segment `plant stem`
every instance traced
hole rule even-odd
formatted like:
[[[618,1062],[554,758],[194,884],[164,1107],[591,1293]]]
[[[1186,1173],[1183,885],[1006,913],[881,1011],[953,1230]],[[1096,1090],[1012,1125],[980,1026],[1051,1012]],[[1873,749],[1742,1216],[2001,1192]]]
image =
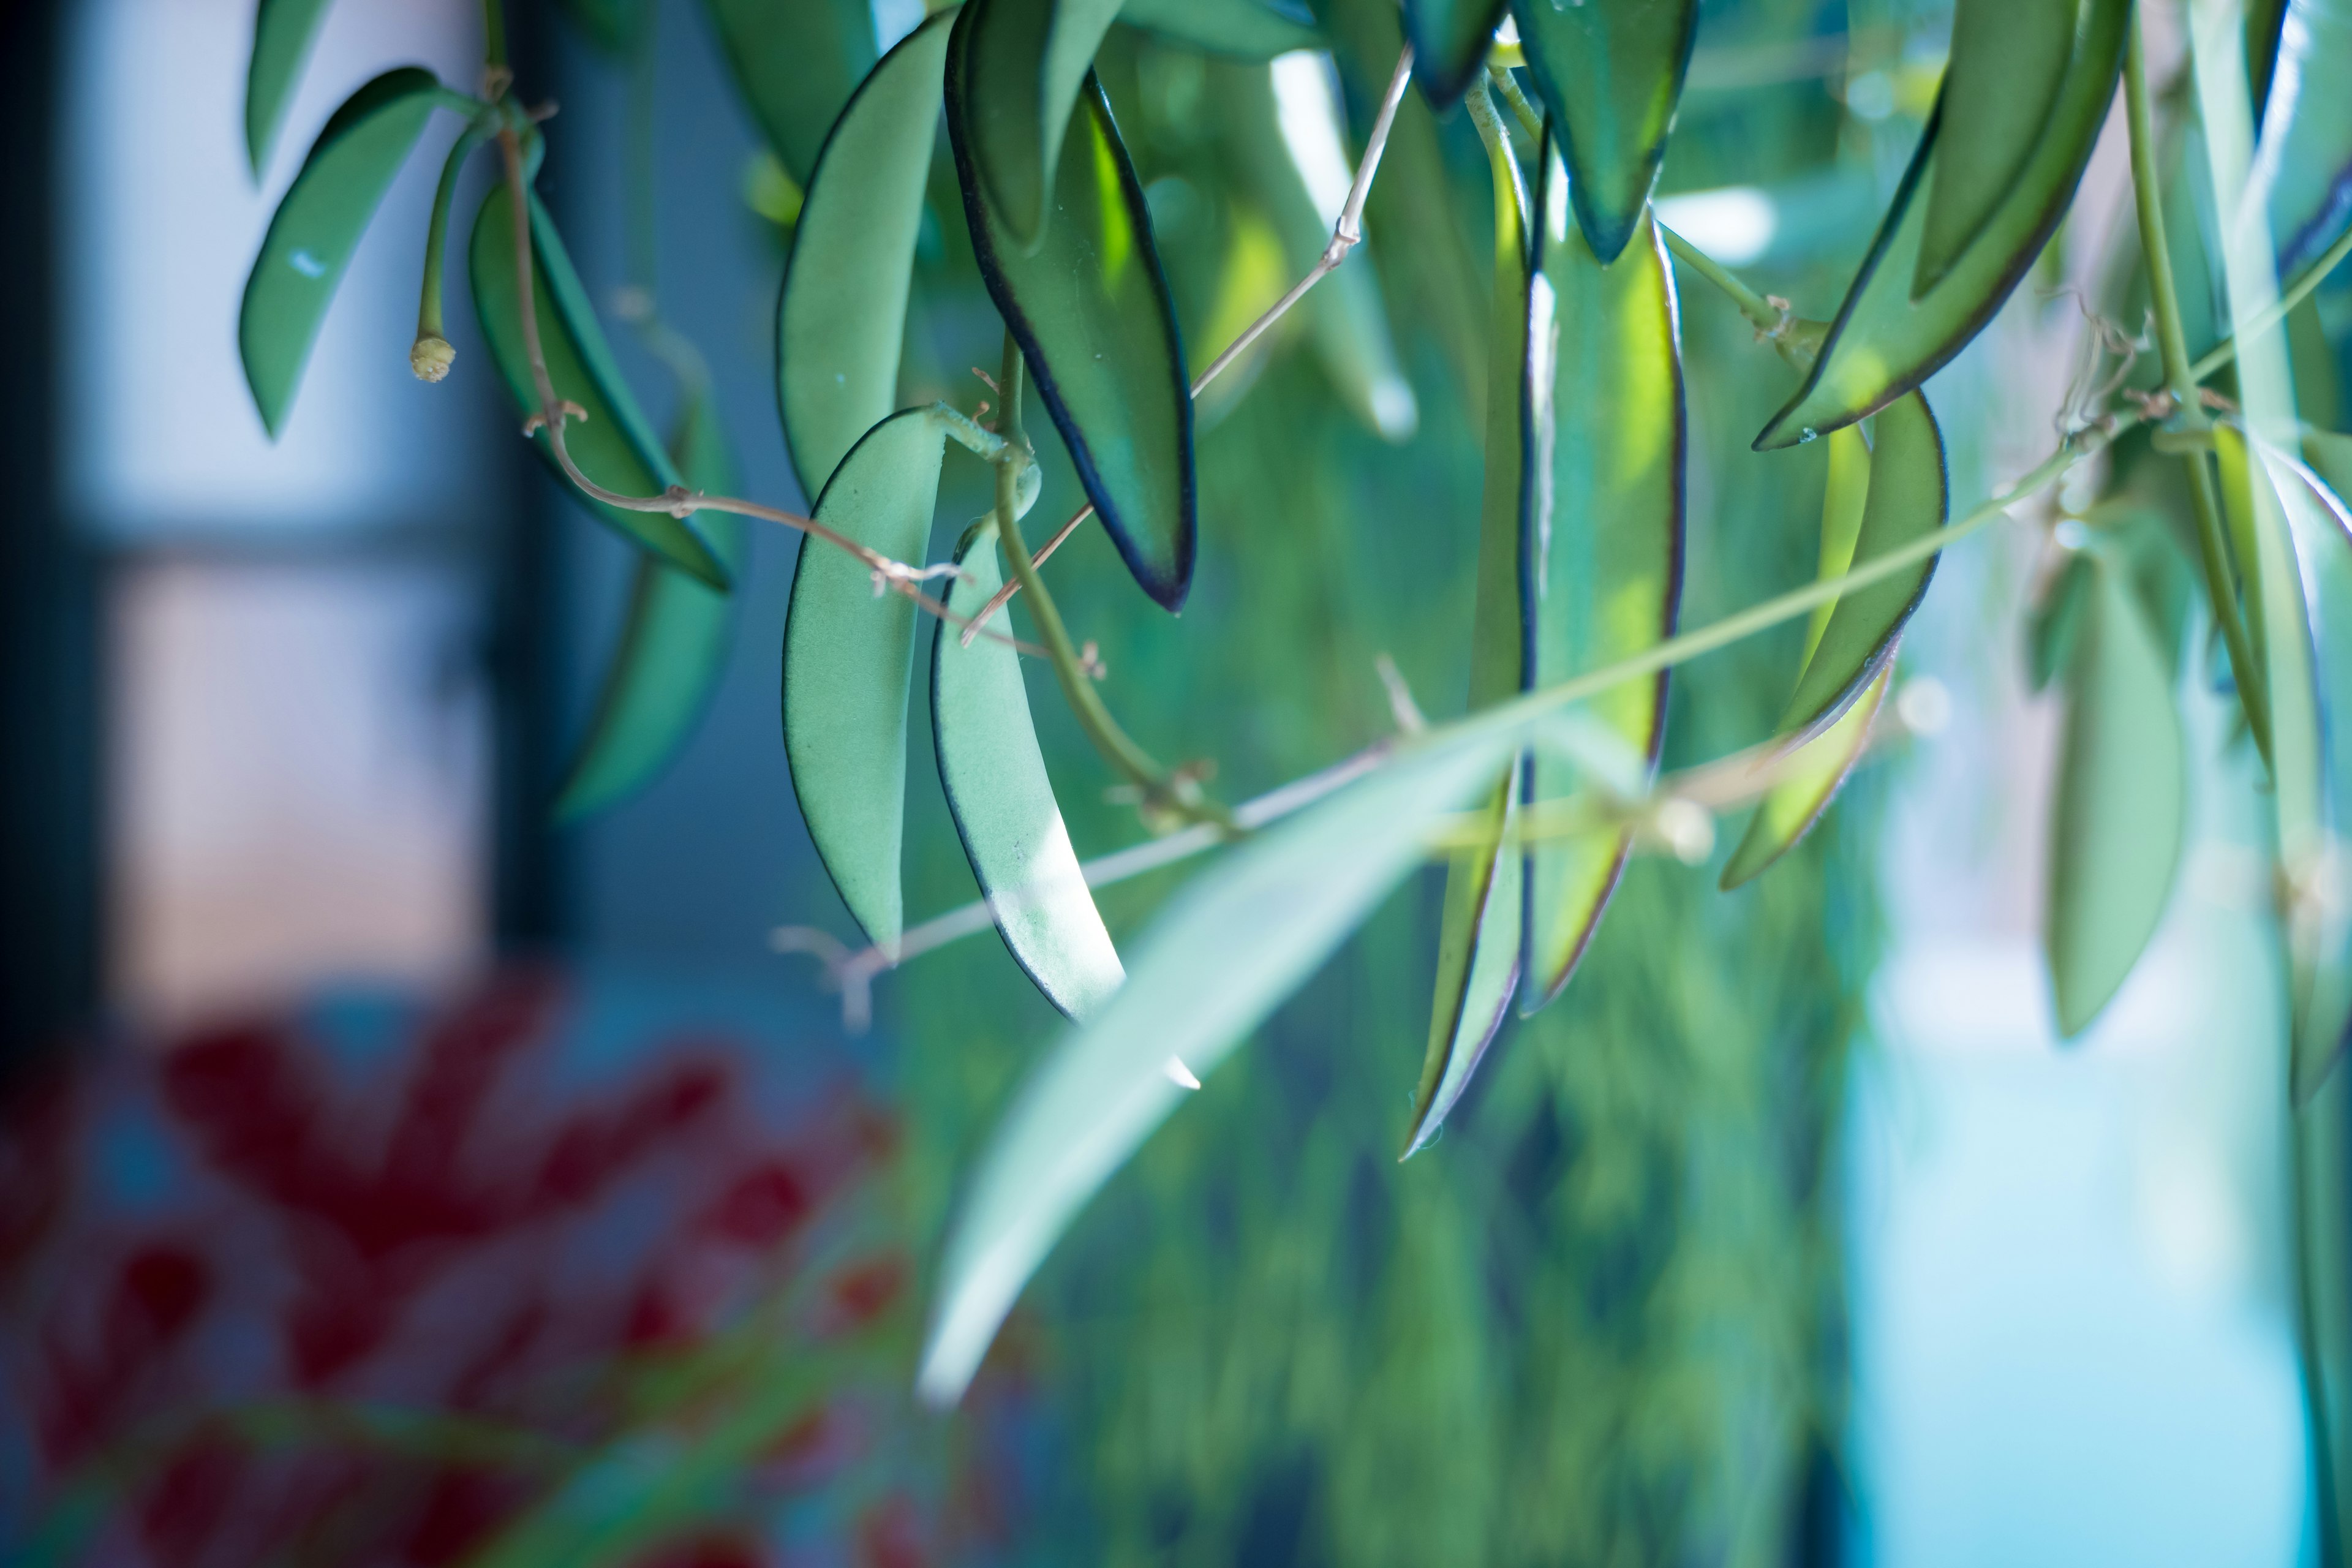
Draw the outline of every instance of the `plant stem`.
[[[488,124],[480,118],[467,126],[448,153],[438,179],[429,216],[420,291],[416,337],[420,350],[429,342],[441,343],[446,351],[443,279],[448,222],[457,180],[467,158],[489,134]],[[446,374],[448,360],[440,361],[440,371]]]
[[[1775,338],[1785,331],[1791,319],[1789,310],[1773,305],[1768,299],[1753,290],[1712,258],[1660,221],[1655,226],[1671,253],[1729,298],[1760,334]]]
[[[510,77],[503,5],[503,0],[483,0],[483,14],[485,35],[485,72],[492,76]]]
[[[2206,424],[2187,342],[2165,226],[2154,133],[2146,78],[2143,30],[2136,10],[2128,26],[2124,74],[2136,211],[2167,386],[2179,423],[2193,432]],[[2180,453],[2187,472],[2208,596],[2227,648],[2241,702],[2266,768],[2272,765],[2270,716],[2263,672],[2256,661],[2242,616],[2211,466],[2200,451]]]
[[[2299,1107],[2289,1098],[2286,1110],[2291,1164],[2292,1234],[2295,1283],[2295,1339],[2305,1422],[2311,1446],[2310,1464],[2319,1563],[2325,1568],[2339,1568],[2344,1562],[2332,1426],[2328,1414],[2319,1305],[2315,1282],[2316,1273],[2341,1259],[2322,1255],[2314,1217],[2315,1195],[2326,1177],[2315,1166],[2323,1152],[2314,1147],[2318,1133],[2306,1123],[2321,1116],[2342,1116],[2339,1104],[2322,1095]]]

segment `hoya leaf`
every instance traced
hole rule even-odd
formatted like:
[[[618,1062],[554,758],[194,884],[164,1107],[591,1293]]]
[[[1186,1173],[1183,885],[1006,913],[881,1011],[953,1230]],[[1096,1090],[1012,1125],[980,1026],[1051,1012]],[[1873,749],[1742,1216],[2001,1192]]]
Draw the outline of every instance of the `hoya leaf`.
[[[1911,290],[1916,298],[1940,281],[2007,199],[2043,140],[2059,100],[2074,47],[2078,0],[1958,0],[1940,99],[1942,131],[1934,176],[1922,198],[1927,203]]]
[[[1471,725],[1408,750],[1373,773],[1244,842],[1175,896],[1136,946],[1128,981],[1093,1020],[1063,1039],[1027,1082],[992,1137],[948,1238],[918,1387],[926,1399],[944,1405],[960,1397],[1019,1291],[1077,1211],[1185,1095],[1164,1069],[1173,1054],[1202,1079],[1317,967],[1421,858],[1441,821],[1494,779],[1521,739],[1511,725]]]
[[[2214,456],[2223,521],[2248,633],[2257,659],[2264,659],[2268,617],[2263,613],[2263,581],[2257,566],[2262,532],[2280,529],[2279,497],[2267,474],[2254,459],[2242,432],[2232,425],[2214,426]]]
[[[1523,679],[1529,688],[1549,686],[1639,652],[1675,633],[1682,584],[1686,436],[1675,295],[1663,245],[1646,216],[1617,263],[1603,268],[1569,212],[1565,163],[1549,150],[1538,225],[1539,274],[1533,290],[1527,417],[1532,436],[1522,506],[1522,577],[1529,634]],[[1540,1007],[1560,994],[1598,923],[1631,845],[1628,832],[1539,842],[1529,852],[1523,1008]],[[1588,703],[1585,712],[1653,767],[1663,747],[1667,674],[1617,684]],[[1585,771],[1563,752],[1539,750],[1528,764],[1529,813],[1588,785]]]
[[[1915,566],[1841,595],[1811,650],[1780,728],[1785,735],[1809,736],[1832,722],[1892,656],[1902,628],[1923,599],[1937,559],[1932,556]],[[1914,392],[1882,411],[1874,421],[1866,500],[1848,565],[1861,565],[1942,529],[1948,518],[1948,489],[1941,434],[1923,395]]]
[[[1404,0],[1405,31],[1414,53],[1413,73],[1432,108],[1444,109],[1461,99],[1484,64],[1507,0]]]
[[[1450,862],[1442,920],[1433,1015],[1422,1079],[1415,1092],[1412,1129],[1402,1158],[1409,1158],[1434,1139],[1504,1024],[1520,976],[1525,865],[1514,828],[1517,767],[1507,763],[1503,775],[1473,814],[1479,833],[1475,842],[1456,850]]]
[[[533,292],[540,341],[557,398],[585,410],[586,417],[566,420],[565,450],[586,479],[601,487],[628,496],[650,497],[683,481],[625,383],[551,219],[534,195],[528,210],[533,255]],[[523,334],[511,201],[504,182],[491,187],[478,216],[468,248],[471,290],[489,351],[523,416],[538,415],[539,398]],[[614,507],[580,496],[593,513],[646,551],[722,592],[731,579],[697,527],[713,514],[698,513],[694,524],[668,514]],[[557,467],[548,432],[542,427],[531,438],[551,468]]]
[[[705,0],[705,6],[747,106],[792,179],[805,190],[828,132],[853,92],[875,63],[877,51],[871,9],[866,0]]]
[[[1017,649],[984,637],[965,647],[952,624],[941,621],[933,645],[931,703],[936,757],[943,791],[971,868],[1010,953],[1054,1005],[1075,1021],[1091,1018],[1124,981],[1124,972],[1076,856],[1035,737]],[[950,592],[950,607],[966,617],[977,612],[1003,584],[992,522],[984,522],[969,532],[956,560],[964,570]]]
[[[271,437],[280,433],[323,320],[363,232],[421,136],[442,91],[432,73],[414,67],[390,70],[360,88],[331,118],[276,211],[245,289],[238,324],[239,349],[247,382]]]
[[[906,717],[916,642],[918,606],[902,593],[877,593],[867,564],[825,541],[803,537],[787,616],[782,655],[782,724],[785,752],[801,810],[819,855],[848,909],[872,942],[889,952],[899,939],[904,920],[900,870],[907,747]],[[838,466],[818,499],[814,520],[893,561],[919,563],[926,553],[943,458],[945,431],[933,407],[895,413],[867,432]]]
[[[1295,0],[1124,0],[1118,10],[1118,21],[1202,50],[1248,60],[1265,60],[1292,50],[1325,47],[1311,11]]]
[[[966,47],[976,12],[968,6],[957,20],[947,62],[947,117],[976,257],[990,295],[1016,341],[1085,489],[1119,553],[1146,593],[1170,611],[1180,610],[1190,585],[1195,544],[1192,407],[1175,315],[1140,189],[1099,85],[1090,78],[1075,108],[1055,190],[1055,219],[1036,254],[1024,254],[1004,230],[973,169]]]
[[[2352,95],[2343,91],[2344,61],[2352,58],[2352,0],[2288,0],[2245,199],[2266,206],[2281,278],[2292,277],[2315,262],[2352,224]]]
[[[977,192],[992,208],[995,240],[1024,255],[1035,251],[1069,195],[1057,178],[1069,133],[1084,122],[1074,116],[1101,41],[1121,9],[1119,0],[968,0],[956,26],[960,104],[952,112],[962,134],[956,152],[968,203]],[[1095,177],[1082,143],[1068,153],[1088,180]]]
[[[1522,48],[1550,121],[1562,141],[1570,174],[1569,195],[1588,243],[1603,264],[1612,263],[1632,239],[1655,180],[1696,35],[1697,0],[1588,0],[1566,5],[1549,0],[1511,0]]]
[[[1873,726],[1893,677],[1894,662],[1890,657],[1851,706],[1831,725],[1777,762],[1774,778],[1721,874],[1720,886],[1727,891],[1754,879],[1797,845],[1824,814],[1840,787],[1868,748]]]
[[[803,494],[814,497],[856,439],[895,408],[916,243],[941,101],[941,72],[952,16],[943,14],[926,20],[883,58],[845,107],[816,163],[798,219],[777,318],[779,392],[785,435]]]
[[[634,795],[662,773],[693,733],[724,668],[733,624],[731,598],[650,554],[637,558],[627,618],[593,717],[553,808],[559,820],[593,815]],[[735,465],[721,426],[709,401],[698,397],[688,402],[671,447],[672,458],[689,487],[714,494],[736,489]],[[730,576],[740,576],[748,555],[748,521],[728,513],[698,513],[715,553]]]
[[[648,12],[648,0],[560,0],[560,9],[597,47],[611,55],[625,58],[640,45]]]
[[[254,38],[248,67],[245,110],[245,132],[250,169],[257,180],[266,168],[327,9],[329,0],[259,0],[256,12]]]
[[[1790,446],[1864,417],[1919,385],[1980,331],[2038,257],[2064,215],[2116,92],[2130,8],[2128,0],[2084,0],[2057,97],[2033,148],[1974,234],[1930,288],[1915,292],[1944,148],[1972,146],[1986,128],[1960,123],[1948,83],[1802,388],[1756,438],[1758,450]]]
[[[2091,588],[2092,566],[2082,552],[2070,553],[2029,621],[2029,685],[2036,692],[2046,689],[2070,662],[2074,642]]]
[[[2068,1038],[2084,1030],[2119,988],[2158,926],[2174,881],[2186,821],[2186,753],[2170,668],[2121,569],[2093,554],[2092,575],[2066,676],[2067,704],[2051,834],[2049,886],[2044,933],[2059,1029]]]

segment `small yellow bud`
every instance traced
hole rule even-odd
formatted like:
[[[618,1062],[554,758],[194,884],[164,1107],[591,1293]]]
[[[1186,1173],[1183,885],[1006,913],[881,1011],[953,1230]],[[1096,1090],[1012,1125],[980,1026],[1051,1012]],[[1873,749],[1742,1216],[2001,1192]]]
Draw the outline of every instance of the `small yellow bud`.
[[[413,372],[419,380],[429,383],[438,383],[447,375],[455,359],[455,350],[451,344],[438,335],[427,335],[417,338],[412,347],[410,362]]]

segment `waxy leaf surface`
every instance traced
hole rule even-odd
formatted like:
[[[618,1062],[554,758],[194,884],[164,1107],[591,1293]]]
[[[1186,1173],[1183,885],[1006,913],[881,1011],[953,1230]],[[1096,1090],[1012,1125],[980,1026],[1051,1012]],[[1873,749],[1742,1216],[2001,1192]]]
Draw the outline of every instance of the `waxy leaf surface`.
[[[2352,225],[2352,93],[2346,90],[2347,62],[2352,62],[2352,0],[2288,0],[2246,199],[2265,205],[2282,282],[2309,266]]]
[[[887,54],[853,96],[824,146],[796,226],[778,314],[779,395],[786,438],[803,495],[817,496],[839,461],[862,435],[895,409],[914,257],[940,106],[943,63],[952,16],[942,14],[924,22]]]
[[[1064,197],[1056,179],[1066,141],[1080,121],[1073,118],[1096,53],[1120,8],[1119,0],[968,0],[957,23],[961,83],[959,168],[969,199],[976,182],[992,210],[996,239],[1024,254],[1038,248]],[[1083,162],[1087,150],[1082,142],[1067,153]]]
[[[1560,135],[1570,174],[1570,198],[1589,245],[1603,263],[1612,263],[1633,236],[1656,177],[1697,30],[1697,0],[1584,0],[1572,5],[1549,0],[1512,0],[1524,55],[1556,135]]]
[[[1297,49],[1314,49],[1325,47],[1311,12],[1304,5],[1269,0],[1124,0],[1118,10],[1118,20],[1202,50],[1244,59],[1263,60]]]
[[[805,190],[824,141],[843,106],[874,64],[877,54],[872,13],[866,0],[705,0],[705,6],[746,102],[786,171]]]
[[[245,107],[245,134],[250,169],[257,179],[266,168],[326,11],[329,0],[259,0],[256,12],[254,40],[249,58]]]
[[[788,612],[782,654],[782,723],[785,752],[800,807],[817,851],[844,901],[872,943],[890,951],[902,934],[903,901],[900,872],[907,748],[906,721],[919,608],[902,593],[877,593],[866,563],[824,540],[803,537]],[[904,409],[874,426],[839,464],[817,501],[814,520],[896,562],[920,563],[927,551],[943,457],[946,432],[933,407]]]
[[[2074,50],[2077,0],[1958,0],[1940,97],[1941,136],[1934,177],[1924,195],[1927,207],[1912,289],[1915,297],[1924,294],[1943,278],[2011,193],[2045,136]]]
[[[436,79],[418,68],[400,68],[379,76],[358,89],[331,117],[276,211],[245,289],[238,324],[239,349],[246,376],[263,420],[273,438],[281,431],[316,337],[358,244],[390,185],[415,148],[442,92]]]
[[[1414,50],[1413,75],[1433,108],[1443,110],[1459,100],[1482,68],[1508,0],[1404,0],[1405,32]]]
[[[585,409],[587,417],[568,419],[564,430],[566,451],[586,479],[610,490],[635,497],[653,497],[683,479],[628,391],[551,217],[534,195],[530,206],[536,316],[541,343],[556,396]],[[511,204],[504,182],[493,185],[478,215],[468,249],[470,284],[485,339],[518,407],[525,416],[538,415],[541,406],[523,335]],[[730,575],[694,524],[668,514],[614,507],[573,491],[577,500],[639,546],[715,588],[727,589]],[[567,488],[544,427],[532,436],[533,444]]]
[[[1721,875],[1720,886],[1727,890],[1752,879],[1796,846],[1822,817],[1848,775],[1867,750],[1873,726],[1892,679],[1894,665],[1890,658],[1859,696],[1833,723],[1777,763],[1777,773]]]
[[[1010,953],[1054,1005],[1075,1021],[1090,1019],[1123,982],[1123,968],[1086,881],[1056,801],[1035,735],[1017,649],[985,637],[964,647],[954,623],[941,621],[934,636],[931,709],[938,768],[947,802],[971,868]],[[956,559],[965,571],[949,595],[950,608],[967,617],[976,613],[1003,584],[993,526],[976,527]]]
[[[1055,187],[1055,219],[1035,255],[1024,254],[1004,231],[971,166],[963,47],[975,13],[968,8],[960,16],[949,49],[946,109],[976,257],[992,299],[1022,350],[1039,395],[1062,437],[1086,491],[1118,552],[1146,593],[1171,611],[1181,608],[1191,582],[1195,538],[1192,400],[1174,312],[1140,189],[1098,84],[1089,80],[1072,115],[1067,148]]]

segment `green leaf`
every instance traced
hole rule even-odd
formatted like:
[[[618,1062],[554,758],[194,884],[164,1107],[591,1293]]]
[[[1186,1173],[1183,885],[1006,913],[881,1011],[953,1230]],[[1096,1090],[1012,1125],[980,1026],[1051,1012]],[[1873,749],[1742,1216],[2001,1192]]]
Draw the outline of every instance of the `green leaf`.
[[[1565,163],[1549,150],[1538,227],[1541,279],[1535,290],[1527,419],[1535,434],[1522,512],[1523,579],[1530,632],[1524,683],[1545,687],[1636,653],[1674,634],[1681,593],[1686,437],[1675,295],[1664,247],[1646,216],[1618,262],[1603,268],[1570,215]],[[1629,831],[1543,843],[1529,854],[1523,1010],[1548,1005],[1567,984],[1617,882],[1630,843]],[[1654,767],[1663,744],[1667,673],[1618,684],[1594,699],[1584,710]],[[1528,772],[1530,811],[1585,786],[1585,771],[1559,753],[1538,752]]]
[[[982,195],[992,208],[995,241],[1026,256],[1040,247],[1058,207],[1067,205],[1070,195],[1058,177],[1065,142],[1099,44],[1120,11],[1119,0],[968,0],[957,23],[951,130],[959,131],[958,163],[968,203]]]
[[[1849,773],[1867,750],[1874,723],[1893,678],[1894,661],[1890,657],[1857,698],[1834,722],[1776,763],[1776,775],[1722,873],[1719,885],[1727,891],[1752,879],[1796,846],[1822,817]]]
[[[2277,493],[2267,475],[2254,463],[2242,431],[2230,425],[2213,426],[2214,456],[2223,521],[2244,618],[2256,658],[2264,659],[2267,627],[2261,575],[2257,568],[2261,534],[2282,527]]]
[[[820,858],[869,941],[888,952],[898,942],[904,919],[900,871],[906,763],[906,718],[919,608],[903,594],[877,591],[866,563],[820,539],[803,537],[788,613],[782,655],[783,743],[799,804]],[[943,458],[945,431],[934,407],[925,406],[895,413],[870,430],[840,463],[818,500],[814,520],[896,562],[919,563],[926,553]]]
[[[1488,784],[1523,739],[1515,725],[1471,724],[1403,752],[1370,774],[1240,845],[1175,896],[1137,945],[1128,981],[1095,1019],[1061,1041],[1029,1080],[991,1139],[948,1239],[918,1388],[928,1400],[943,1405],[959,1398],[1021,1289],[1078,1209],[1184,1097],[1165,1069],[1171,1054],[1202,1079],[1306,978],[1420,859],[1444,816]]]
[[[830,127],[875,62],[877,51],[868,0],[705,0],[705,7],[751,114],[793,181],[805,189]]]
[[[1939,142],[1936,172],[1926,194],[1927,210],[1913,280],[1913,297],[1923,296],[1941,280],[2015,188],[2049,129],[2074,51],[2077,0],[1958,0],[1938,114],[1946,129]]]
[[[976,12],[968,6],[956,24],[947,63],[947,116],[976,257],[991,297],[1023,352],[1038,392],[1114,544],[1146,593],[1171,612],[1181,608],[1191,582],[1195,543],[1192,408],[1175,315],[1141,192],[1099,85],[1090,77],[1073,113],[1069,153],[1061,162],[1055,192],[1056,216],[1039,252],[1026,256],[1009,239],[972,168],[965,47]]]
[[[1284,52],[1326,47],[1311,14],[1303,5],[1281,4],[1275,0],[1124,0],[1117,16],[1121,22],[1202,50],[1249,60],[1265,60]]]
[[[1018,650],[987,637],[963,647],[955,625],[942,620],[935,634],[932,665],[932,718],[938,766],[944,793],[971,868],[1011,955],[1056,1008],[1077,1022],[1092,1017],[1124,981],[1124,972],[1075,854],[1035,737]],[[1003,585],[992,519],[969,531],[956,559],[965,571],[950,590],[950,607],[968,618]]]
[[[2046,689],[2071,660],[2073,647],[2091,587],[2092,567],[2083,552],[2071,552],[2029,620],[2029,686],[2036,692]]]
[[[625,58],[640,47],[648,13],[646,0],[560,0],[560,8],[568,19],[598,47],[610,55]]]
[[[555,803],[554,815],[562,821],[594,814],[634,795],[663,773],[694,731],[725,666],[732,627],[731,598],[650,554],[637,558],[627,620],[605,678],[598,709]],[[713,493],[732,492],[737,485],[735,464],[714,409],[698,396],[688,403],[672,446],[672,458],[689,487]],[[748,520],[724,513],[698,513],[721,563],[730,575],[740,575],[748,559]]]
[[[254,39],[249,60],[245,109],[245,132],[250,169],[257,179],[264,173],[326,12],[329,0],[260,0],[256,9]]]
[[[2345,62],[2352,58],[2352,0],[2289,0],[2245,199],[2266,205],[2281,279],[2290,278],[2310,265],[2352,225],[2352,96],[2342,89]]]
[[[1504,1024],[1521,973],[1525,862],[1515,827],[1517,765],[1513,762],[1473,815],[1480,833],[1475,842],[1456,851],[1450,861],[1444,903],[1432,1020],[1422,1078],[1415,1093],[1412,1129],[1402,1158],[1410,1158],[1434,1139]]]
[[[803,493],[814,497],[856,439],[898,406],[898,384],[916,245],[941,100],[941,76],[951,16],[932,16],[892,48],[851,98],[824,146],[799,216],[778,314],[779,394],[785,434]]]
[[[2066,679],[2067,705],[2052,827],[2045,939],[2059,1028],[2067,1038],[2081,1034],[2111,999],[2139,957],[2164,912],[2179,863],[2186,820],[2186,752],[2174,699],[2173,673],[2121,569],[2094,553],[2091,584],[2081,615]]]
[[[1783,734],[1808,737],[1831,724],[1893,655],[1895,640],[1924,596],[1937,558],[1931,557],[1916,566],[1841,595],[1811,649],[1780,728]],[[1941,435],[1923,395],[1912,393],[1882,411],[1874,421],[1867,495],[1848,565],[1867,563],[1943,528],[1948,519],[1948,489]]]
[[[1413,76],[1433,108],[1444,110],[1461,99],[1485,63],[1507,0],[1404,0],[1405,34],[1414,51]]]
[[[630,496],[654,496],[682,480],[625,383],[551,219],[534,195],[530,205],[534,298],[540,339],[556,395],[586,410],[586,418],[566,422],[566,450],[583,476],[607,489]],[[528,417],[539,413],[539,400],[523,336],[511,204],[507,184],[493,184],[477,217],[468,248],[471,288],[485,339],[519,409]],[[727,589],[729,573],[694,526],[669,514],[612,507],[582,495],[577,498],[597,516],[644,549],[715,588]],[[531,437],[541,456],[567,485],[543,427]]]
[[[1803,386],[1755,439],[1759,451],[1794,445],[1872,414],[1914,388],[1952,358],[1985,325],[2038,257],[2064,214],[2113,100],[2121,66],[2130,0],[2084,0],[2060,89],[2030,154],[1980,226],[1931,288],[1915,293],[1945,147],[1965,149],[2006,139],[1983,123],[1969,124],[1956,117],[1975,109],[1955,101],[1949,81]],[[2003,111],[1996,90],[1987,112]]]
[[[1570,174],[1570,198],[1589,245],[1603,263],[1613,263],[1632,238],[1655,181],[1696,34],[1697,0],[1587,0],[1570,5],[1549,0],[1511,0],[1523,50],[1551,125],[1559,129]]]
[[[273,438],[280,433],[321,323],[354,252],[384,195],[415,148],[442,92],[436,79],[419,68],[400,68],[379,76],[358,89],[331,118],[276,211],[245,289],[237,328],[244,371],[265,425]]]

